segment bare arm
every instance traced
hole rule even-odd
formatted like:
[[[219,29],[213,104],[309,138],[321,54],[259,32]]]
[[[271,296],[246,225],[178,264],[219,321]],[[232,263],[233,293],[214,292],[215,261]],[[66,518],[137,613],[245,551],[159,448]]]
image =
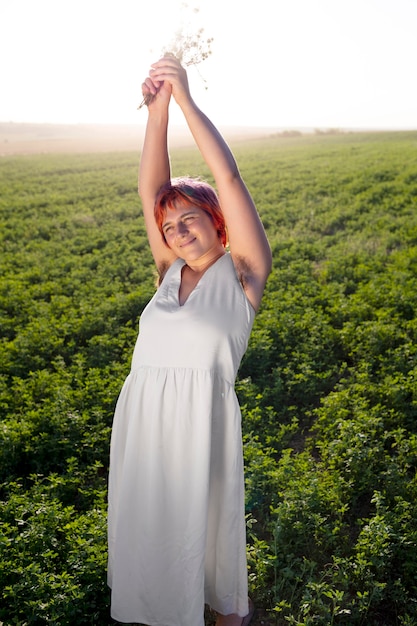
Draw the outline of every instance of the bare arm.
[[[228,233],[231,254],[249,300],[256,310],[259,305],[272,262],[270,247],[262,224],[251,196],[241,176],[232,152],[219,132],[209,119],[196,105],[190,95],[186,73],[175,58],[167,57],[154,64],[151,75],[153,80],[170,82],[173,96],[180,107],[197,145],[214,178],[219,196],[221,207],[225,217]]]
[[[170,167],[167,142],[168,122],[168,109],[171,93],[170,84],[162,85],[147,78],[142,87],[144,93],[153,93],[156,97],[148,107],[148,118],[139,169],[138,182],[138,189],[141,200],[150,247],[159,273],[163,272],[165,267],[170,265],[176,257],[165,244],[156,223],[154,215],[154,208],[156,196],[161,186],[170,179]]]

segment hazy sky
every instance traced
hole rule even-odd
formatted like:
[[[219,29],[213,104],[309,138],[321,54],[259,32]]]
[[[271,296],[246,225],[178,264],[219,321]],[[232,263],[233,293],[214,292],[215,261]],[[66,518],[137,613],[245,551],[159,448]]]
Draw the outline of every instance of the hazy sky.
[[[200,7],[199,13],[180,10],[181,0],[0,0],[0,121],[30,122],[143,124],[147,112],[136,110],[141,98],[140,85],[152,62],[180,25],[181,16],[194,16],[195,28],[203,27],[206,35],[214,38],[211,57],[197,67],[207,83],[207,90],[196,68],[190,68],[189,76],[193,94],[198,104],[219,125],[269,126],[291,128],[308,127],[369,128],[417,128],[417,0],[202,0],[188,0],[189,8]],[[176,110],[172,106],[172,120],[177,123]]]

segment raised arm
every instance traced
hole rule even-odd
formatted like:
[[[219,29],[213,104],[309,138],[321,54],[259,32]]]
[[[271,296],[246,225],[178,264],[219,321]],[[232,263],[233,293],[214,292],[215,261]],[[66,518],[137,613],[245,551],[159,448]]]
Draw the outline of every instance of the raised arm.
[[[163,273],[165,267],[171,264],[176,257],[170,249],[164,243],[154,217],[155,198],[162,185],[170,179],[170,166],[167,141],[168,125],[168,109],[171,96],[171,85],[167,82],[163,84],[148,77],[141,87],[144,95],[150,94],[156,96],[148,106],[148,117],[139,168],[138,181],[138,189],[141,200],[150,247],[159,273]]]
[[[186,72],[174,57],[166,57],[153,64],[151,74],[152,80],[169,82],[172,87],[172,95],[183,112],[186,121],[197,145],[214,178],[227,227],[231,255],[249,300],[256,310],[259,305],[272,262],[270,247],[262,224],[252,198],[241,176],[232,152],[217,129],[202,111],[197,107],[190,94]]]

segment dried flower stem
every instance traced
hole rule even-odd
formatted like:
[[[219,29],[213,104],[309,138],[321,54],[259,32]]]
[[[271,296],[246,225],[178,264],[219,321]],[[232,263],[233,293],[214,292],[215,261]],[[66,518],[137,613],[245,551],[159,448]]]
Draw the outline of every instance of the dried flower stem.
[[[172,56],[178,59],[182,65],[186,66],[197,65],[208,58],[211,54],[211,45],[214,38],[204,38],[204,30],[202,27],[193,33],[186,30],[184,26],[176,32],[171,43],[162,50],[162,56]],[[138,108],[140,110],[144,105],[148,106],[153,100],[155,96],[152,94],[146,94]],[[185,3],[183,7],[188,7]],[[198,12],[195,8],[194,12]]]

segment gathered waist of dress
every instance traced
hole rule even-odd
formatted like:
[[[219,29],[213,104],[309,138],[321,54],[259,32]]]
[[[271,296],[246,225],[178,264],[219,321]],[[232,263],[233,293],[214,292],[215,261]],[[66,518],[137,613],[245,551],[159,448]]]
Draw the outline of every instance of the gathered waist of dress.
[[[156,376],[164,378],[172,377],[179,378],[188,378],[192,377],[197,378],[209,378],[214,381],[215,380],[221,381],[226,385],[234,387],[236,376],[231,378],[227,377],[220,370],[213,368],[195,367],[173,366],[157,366],[141,364],[132,364],[129,376]]]

